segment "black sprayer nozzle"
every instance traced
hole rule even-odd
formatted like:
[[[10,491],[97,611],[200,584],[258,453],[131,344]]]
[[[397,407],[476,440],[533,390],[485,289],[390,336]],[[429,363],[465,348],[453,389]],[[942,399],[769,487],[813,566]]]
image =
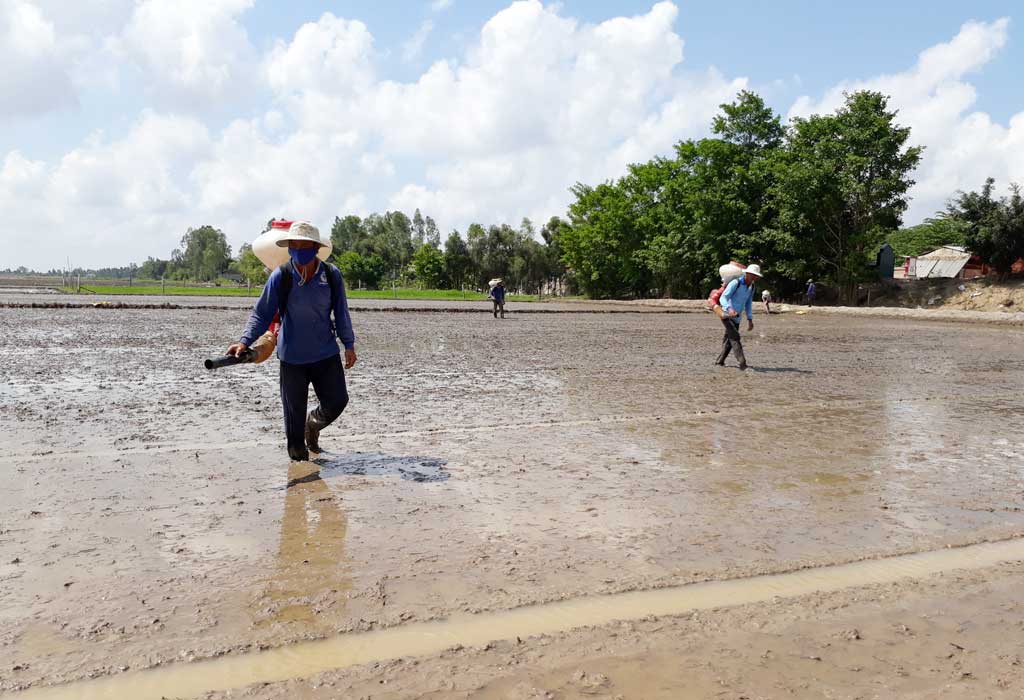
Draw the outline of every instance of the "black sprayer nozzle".
[[[230,355],[226,355],[213,359],[206,359],[204,365],[207,370],[211,370],[239,364],[250,363],[255,359],[255,352],[249,349],[236,356]]]

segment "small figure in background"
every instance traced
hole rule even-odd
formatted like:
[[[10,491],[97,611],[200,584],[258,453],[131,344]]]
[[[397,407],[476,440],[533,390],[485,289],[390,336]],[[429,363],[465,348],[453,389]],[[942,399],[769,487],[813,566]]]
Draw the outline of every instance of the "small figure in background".
[[[816,295],[816,286],[813,279],[809,279],[807,283],[806,296],[808,306],[812,306]]]
[[[499,278],[494,280],[490,290],[489,297],[493,303],[493,312],[494,318],[498,318],[500,313],[500,317],[504,320],[504,310],[506,291],[502,279]]]
[[[769,290],[763,290],[762,295],[761,295],[766,314],[770,314],[771,310],[770,305],[772,301],[772,296]]]

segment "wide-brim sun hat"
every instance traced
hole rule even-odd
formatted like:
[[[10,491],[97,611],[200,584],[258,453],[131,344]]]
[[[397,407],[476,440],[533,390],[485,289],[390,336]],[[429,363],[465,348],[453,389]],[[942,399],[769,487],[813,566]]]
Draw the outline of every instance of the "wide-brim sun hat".
[[[271,270],[288,263],[290,259],[287,247],[287,241],[279,247],[279,242],[287,238],[293,222],[284,219],[272,221],[268,229],[259,235],[252,243],[252,251],[266,267]],[[321,245],[317,251],[317,258],[322,261],[328,261],[333,253],[333,247],[329,238],[320,240]]]
[[[320,246],[326,245],[321,239],[319,230],[315,226],[308,222],[302,221],[296,221],[291,224],[286,234],[279,237],[276,244],[280,247],[287,247],[290,241],[304,241],[313,242]]]
[[[744,273],[754,275],[759,278],[762,278],[763,276],[760,266],[757,264],[751,264],[745,268]]]

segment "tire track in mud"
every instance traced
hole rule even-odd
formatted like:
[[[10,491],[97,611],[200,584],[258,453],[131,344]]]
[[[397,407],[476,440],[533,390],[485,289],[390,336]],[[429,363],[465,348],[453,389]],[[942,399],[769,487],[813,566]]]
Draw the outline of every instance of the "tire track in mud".
[[[1003,563],[1024,561],[1024,537],[1005,540],[745,578],[707,581],[666,588],[579,598],[491,613],[459,616],[440,621],[407,624],[369,632],[351,633],[317,641],[296,643],[279,648],[131,672],[58,686],[35,688],[2,696],[2,700],[158,700],[168,697],[193,697],[209,692],[235,689],[258,683],[273,683],[361,665],[407,657],[425,657],[456,647],[485,645],[491,642],[562,633],[579,628],[605,625],[615,622],[767,602],[779,598],[791,598],[926,577],[958,570],[979,570]]]
[[[722,405],[717,410],[644,416],[611,416],[583,419],[441,427],[383,433],[352,433],[332,436],[332,442],[350,443],[368,440],[391,439],[499,432],[518,430],[553,429],[607,425],[642,424],[712,418],[721,414],[742,409],[745,404]],[[97,458],[147,454],[163,454],[181,451],[211,451],[271,447],[279,445],[281,440],[254,440],[223,443],[179,443],[153,444],[137,448],[70,451],[65,452],[49,451],[0,457],[0,465],[30,463],[70,457]],[[963,394],[945,394],[897,399],[828,399],[828,404],[843,409],[893,403],[904,404],[924,403],[934,401],[967,401]],[[777,408],[780,413],[807,410],[806,402]]]

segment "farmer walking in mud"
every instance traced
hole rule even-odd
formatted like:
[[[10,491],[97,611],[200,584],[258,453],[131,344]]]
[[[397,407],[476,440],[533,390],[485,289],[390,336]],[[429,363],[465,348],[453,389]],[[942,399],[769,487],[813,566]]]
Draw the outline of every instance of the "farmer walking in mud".
[[[498,318],[499,312],[503,320],[506,314],[504,309],[506,292],[503,281],[500,277],[491,288],[489,296],[493,303],[493,314],[494,318]]]
[[[272,272],[252,312],[244,332],[239,341],[228,348],[227,355],[241,355],[266,331],[279,312],[281,328],[277,349],[280,362],[280,388],[284,414],[288,456],[293,460],[308,461],[310,451],[319,453],[319,433],[341,415],[349,400],[344,371],[356,365],[355,340],[342,277],[338,268],[317,258],[317,251],[323,245],[317,228],[306,222],[295,222],[277,242],[278,246],[287,247],[290,260]],[[308,389],[311,383],[320,405],[306,416]],[[338,340],[344,345],[344,369],[340,355]]]
[[[753,264],[745,268],[743,276],[731,281],[722,293],[719,301],[722,313],[721,320],[725,330],[721,351],[715,364],[723,367],[730,352],[734,352],[739,364],[739,370],[745,370],[747,366],[739,330],[742,315],[745,311],[748,321],[748,332],[754,330],[753,309],[754,283],[763,276],[759,265]]]

